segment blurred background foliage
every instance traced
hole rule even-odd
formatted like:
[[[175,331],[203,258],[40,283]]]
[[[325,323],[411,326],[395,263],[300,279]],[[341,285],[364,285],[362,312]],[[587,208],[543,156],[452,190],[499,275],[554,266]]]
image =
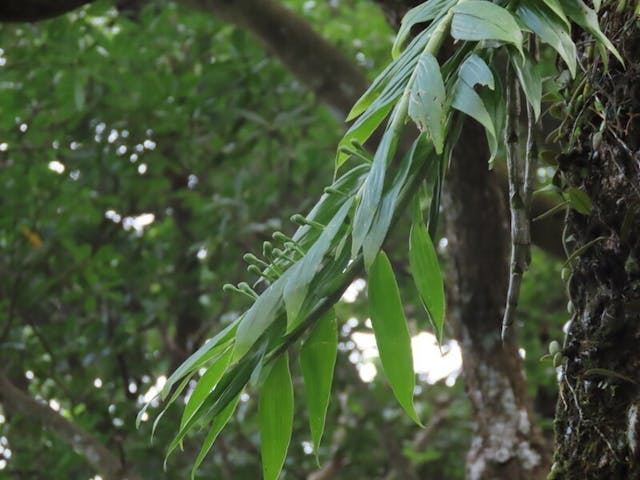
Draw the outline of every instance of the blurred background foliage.
[[[133,421],[145,398],[150,398],[169,373],[210,335],[237,316],[247,301],[221,291],[222,284],[250,279],[240,258],[245,251],[257,252],[274,230],[293,231],[289,215],[307,210],[331,178],[335,147],[345,126],[245,33],[204,14],[164,1],[154,1],[132,17],[118,13],[109,3],[100,2],[59,18],[35,24],[0,25],[0,367],[15,384],[93,436],[144,478],[186,478],[203,438],[190,438],[163,470],[164,451],[179,421],[179,409],[169,409],[150,443],[151,422],[160,409],[156,403],[138,431]],[[444,343],[445,362],[431,352],[418,382],[416,402],[427,429],[417,429],[395,403],[376,361],[365,301],[354,284],[346,301],[340,304],[341,344],[320,467],[312,454],[304,404],[298,401],[292,444],[282,478],[321,479],[335,468],[334,478],[462,478],[472,419],[459,373],[456,342]],[[539,361],[549,341],[558,337],[565,316],[560,264],[536,251],[535,266],[524,282],[522,352],[544,430],[549,434],[555,396],[555,372],[550,363]],[[289,1],[289,5],[372,76],[388,62],[392,33],[376,5],[367,0]],[[84,458],[32,419],[0,410],[0,478],[97,479]],[[260,471],[255,398],[248,390],[236,415],[199,471],[202,478],[254,479]],[[418,316],[405,268],[398,269],[409,319]],[[389,239],[395,263],[406,266],[404,235]],[[416,349],[437,350],[432,337],[423,333]],[[423,317],[413,319],[414,335],[429,329]],[[295,380],[296,398],[304,398],[302,381]],[[440,241],[442,260],[446,261],[446,239]]]

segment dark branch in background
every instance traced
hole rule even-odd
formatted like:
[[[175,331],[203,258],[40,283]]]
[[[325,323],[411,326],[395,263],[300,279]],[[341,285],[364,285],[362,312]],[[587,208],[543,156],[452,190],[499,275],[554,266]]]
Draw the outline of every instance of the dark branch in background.
[[[182,0],[183,3],[201,10],[206,10],[226,21],[248,31],[260,41],[268,51],[277,57],[294,75],[323,101],[333,109],[337,116],[343,119],[354,103],[369,85],[368,80],[356,66],[353,60],[343,55],[335,46],[328,42],[305,20],[275,0]]]
[[[101,475],[104,480],[137,480],[141,478],[127,466],[122,464],[119,457],[106,448],[99,440],[46,405],[40,403],[12,384],[4,374],[0,372],[0,400],[8,413],[22,415],[31,421],[37,422],[50,431],[80,455]]]
[[[78,8],[93,1],[94,0],[4,0],[0,5],[0,22],[33,22],[55,17],[61,15]]]
[[[22,1],[12,0],[5,0],[0,6],[0,22],[10,23],[21,22],[36,22],[56,17],[67,13],[85,5],[92,3],[95,0],[26,0]],[[114,4],[120,13],[120,14],[131,17],[136,15],[141,7],[148,0],[114,0]]]
[[[424,0],[373,0],[373,2],[379,5],[383,12],[389,24],[393,27],[394,31],[397,31],[401,23],[403,17],[407,10],[424,2]]]

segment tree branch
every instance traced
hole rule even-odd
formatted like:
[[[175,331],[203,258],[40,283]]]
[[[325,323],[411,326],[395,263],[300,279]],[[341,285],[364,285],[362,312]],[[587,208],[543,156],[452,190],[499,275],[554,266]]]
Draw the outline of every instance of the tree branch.
[[[20,414],[39,423],[44,427],[52,431],[56,436],[69,445],[77,452],[106,480],[140,480],[139,476],[128,467],[121,464],[119,457],[115,455],[93,436],[46,405],[40,403],[12,384],[4,374],[0,372],[0,400],[8,412]]]
[[[224,20],[248,31],[261,42],[268,51],[274,55],[304,84],[335,112],[342,120],[351,107],[368,86],[369,82],[360,70],[332,44],[328,42],[305,20],[275,0],[182,0],[182,3],[210,12]]]
[[[5,1],[0,4],[0,22],[33,22],[55,17],[61,15],[78,8],[93,1],[94,0],[22,0],[18,1],[13,0],[9,1]]]

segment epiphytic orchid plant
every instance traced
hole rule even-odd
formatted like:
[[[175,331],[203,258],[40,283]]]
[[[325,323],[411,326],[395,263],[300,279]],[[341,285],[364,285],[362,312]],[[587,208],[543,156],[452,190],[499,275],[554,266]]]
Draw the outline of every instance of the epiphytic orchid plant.
[[[293,424],[293,392],[287,349],[297,343],[306,391],[310,428],[316,452],[322,437],[336,358],[338,335],[333,306],[358,273],[366,271],[371,320],[386,377],[398,402],[415,422],[421,423],[413,406],[414,376],[409,334],[397,283],[383,244],[397,217],[411,205],[413,222],[408,234],[410,269],[427,317],[440,340],[444,331],[445,307],[443,282],[433,241],[437,224],[443,182],[465,117],[470,117],[484,127],[490,151],[489,168],[496,158],[505,157],[509,172],[512,246],[511,273],[502,331],[503,340],[509,342],[521,278],[529,265],[529,207],[535,183],[537,153],[535,132],[541,112],[543,83],[537,63],[540,48],[556,52],[571,77],[579,74],[571,28],[574,23],[592,34],[603,57],[619,54],[599,29],[597,13],[581,0],[429,0],[407,12],[392,49],[393,60],[352,108],[347,120],[355,120],[340,143],[335,164],[335,179],[308,214],[291,217],[300,226],[291,238],[278,231],[263,245],[262,258],[247,253],[244,258],[257,278],[254,284],[225,285],[226,289],[247,296],[251,303],[245,312],[187,359],[168,379],[160,396],[170,406],[204,367],[185,406],[178,432],[169,448],[168,456],[192,429],[203,427],[209,430],[193,468],[194,473],[233,413],[243,390],[250,381],[259,389],[259,419],[264,479],[277,479],[284,463]],[[416,124],[418,133],[410,148],[402,148],[401,136],[408,121]],[[366,147],[370,136],[384,124],[384,132],[373,154]],[[450,37],[457,41],[445,56],[442,47]]]

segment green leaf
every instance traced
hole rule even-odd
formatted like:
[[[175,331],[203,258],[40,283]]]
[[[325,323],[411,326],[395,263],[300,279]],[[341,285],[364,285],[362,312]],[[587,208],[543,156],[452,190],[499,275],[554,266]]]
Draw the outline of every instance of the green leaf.
[[[336,211],[344,201],[344,197],[355,195],[358,188],[360,188],[370,168],[370,164],[360,164],[345,173],[332,183],[331,188],[338,191],[343,192],[343,194],[331,193],[324,193],[320,199],[306,216],[307,219],[325,225],[334,217]],[[318,230],[307,225],[303,225],[298,228],[292,237],[293,241],[298,243],[302,249],[306,249],[310,247],[320,234]]]
[[[430,232],[433,229],[434,235],[437,228],[439,218],[442,193],[442,188],[444,181],[443,169],[444,171],[450,163],[453,148],[452,144],[456,142],[451,142],[448,138],[445,147],[444,153],[440,158],[436,159],[432,175],[432,190],[431,199],[429,207],[429,216],[428,223]],[[458,124],[463,123],[458,120]]]
[[[288,355],[285,353],[274,361],[273,366],[260,390],[259,403],[259,419],[261,443],[261,451],[264,480],[276,480],[283,466],[291,437],[293,422],[293,388],[289,370]]]
[[[298,261],[291,269],[291,273],[285,286],[283,294],[287,316],[287,332],[289,332],[299,324],[299,315],[308,292],[309,286],[319,269],[326,253],[330,250],[332,243],[349,212],[353,203],[353,198],[349,198],[338,211],[333,218],[325,227],[320,235],[303,258]]]
[[[213,420],[208,433],[204,440],[200,451],[195,461],[191,471],[191,479],[195,479],[195,473],[210,450],[218,435],[228,422],[236,408],[241,395],[237,395],[235,399],[228,404]]]
[[[563,59],[568,67],[572,77],[575,77],[577,65],[576,54],[576,47],[564,23],[537,0],[523,0],[517,10],[518,15],[526,26],[530,29],[544,42],[554,48]]]
[[[529,103],[534,111],[535,120],[539,118],[541,109],[542,87],[542,81],[539,72],[537,63],[527,53],[524,57],[516,56],[511,56],[511,61],[514,66],[521,86]]]
[[[562,20],[568,29],[570,28],[570,23],[566,15],[562,5],[560,4],[560,0],[543,0],[546,5]]]
[[[436,251],[423,220],[418,198],[416,196],[414,207],[413,221],[410,234],[409,258],[411,272],[417,289],[433,326],[439,342],[442,341],[445,307],[444,285]]]
[[[392,56],[394,59],[398,57],[411,32],[411,28],[415,25],[433,20],[440,16],[444,15],[453,4],[457,3],[457,0],[430,0],[409,10],[403,18],[392,48]]]
[[[283,305],[283,291],[292,270],[288,269],[285,273],[272,284],[257,298],[253,304],[245,314],[237,330],[232,361],[233,363],[250,351],[253,346],[262,334],[272,325]]]
[[[334,368],[336,360],[338,337],[335,313],[332,309],[321,317],[307,339],[302,345],[300,351],[300,363],[306,391],[310,428],[317,460],[318,451],[323,433],[327,409],[329,402]]]
[[[389,98],[385,98],[384,102],[376,100],[376,104],[370,113],[368,111],[357,120],[350,128],[339,143],[338,148],[343,147],[351,147],[353,141],[364,144],[387,116],[393,107],[396,99],[403,92],[399,91],[396,95]],[[335,170],[339,169],[349,157],[344,151],[339,150],[336,159]]]
[[[495,87],[495,80],[491,70],[482,58],[475,54],[470,54],[460,66],[458,76],[470,86],[480,85],[485,86],[493,90]]]
[[[418,60],[415,79],[411,87],[409,108],[408,113],[420,130],[428,132],[433,142],[435,149],[438,154],[442,153],[444,142],[444,132],[446,116],[444,106],[446,98],[445,87],[438,62],[433,55],[425,51]]]
[[[368,270],[378,253],[386,237],[394,215],[400,193],[406,185],[409,174],[415,164],[426,159],[431,159],[432,146],[424,135],[420,135],[402,161],[399,166],[398,171],[388,191],[384,193],[381,204],[377,211],[369,232],[364,240],[363,248],[364,266]]]
[[[517,22],[509,11],[489,1],[483,0],[468,0],[458,4],[452,9],[454,13],[451,26],[451,35],[456,39],[470,41],[494,40],[503,42],[513,45],[522,53],[523,37]]]
[[[347,117],[347,122],[357,117],[367,110],[380,95],[389,87],[396,89],[400,92],[404,90],[406,81],[411,74],[415,66],[418,57],[422,52],[426,43],[429,39],[429,33],[432,29],[427,29],[415,37],[402,55],[389,64],[374,80],[370,86],[352,108]]]
[[[622,65],[624,65],[624,61],[618,51],[607,37],[601,30],[596,12],[585,4],[582,0],[564,0],[563,4],[568,16],[585,30],[590,33],[608,50],[615,56]]]
[[[380,251],[369,271],[368,282],[368,293],[371,319],[376,340],[380,355],[381,362],[394,394],[399,403],[407,413],[417,424],[421,424],[413,404],[413,393],[415,385],[415,378],[411,345],[411,341],[397,283],[389,260],[384,252]]]
[[[195,372],[191,374],[186,376],[174,391],[170,399],[167,401],[165,406],[161,412],[157,415],[152,427],[151,438],[153,439],[157,426],[160,420],[164,415],[168,409],[175,401],[185,388],[191,379]],[[144,406],[139,412],[136,418],[136,428],[139,428],[142,421],[142,417],[150,405],[153,400],[158,398],[157,394],[154,398],[147,402]]]
[[[587,216],[591,214],[592,210],[592,203],[591,199],[587,193],[583,190],[574,187],[570,187],[566,192],[570,206],[580,213]]]
[[[200,408],[180,427],[178,432],[168,447],[164,462],[166,468],[166,463],[170,455],[181,442],[187,433],[194,428],[196,424],[204,419],[213,419],[223,411],[241,392],[244,389],[252,374],[263,358],[266,350],[267,340],[263,340],[244,357],[231,366],[218,383],[211,394],[206,397],[204,402]]]
[[[373,163],[366,180],[362,188],[362,197],[356,209],[353,222],[352,245],[351,255],[355,258],[363,244],[365,238],[368,233],[381,200],[384,183],[387,164],[394,154],[396,149],[397,141],[397,137],[394,131],[387,129],[375,154]]]
[[[403,94],[410,78],[414,72],[419,56],[422,52],[433,28],[431,26],[419,34],[418,34],[401,56],[395,60],[376,78],[371,86],[353,108],[348,116],[347,121],[360,116],[347,132],[339,144],[336,160],[336,171],[348,158],[348,154],[340,147],[346,147],[350,148],[354,140],[363,145],[381,123],[391,110],[399,97]]]
[[[220,379],[226,370],[231,358],[232,350],[231,347],[218,357],[212,364],[208,366],[206,371],[203,376],[199,379],[184,409],[180,424],[181,427],[185,425],[188,420],[197,412]]]
[[[482,99],[473,87],[476,84],[486,85],[490,88],[494,88],[494,80],[491,71],[483,60],[473,53],[461,66],[459,72],[459,77],[453,88],[453,96],[452,107],[470,116],[483,125],[487,133],[491,154],[490,163],[495,157],[498,147],[495,126],[491,116],[488,111]]]
[[[482,89],[478,93],[491,119],[495,132],[503,132],[506,120],[506,106],[504,100],[504,89],[498,76],[494,90]],[[498,140],[497,136],[492,135],[490,131],[485,128],[485,133],[487,137],[487,141],[490,148],[490,153],[489,166],[491,167],[496,156],[502,146],[498,144]]]
[[[243,317],[241,316],[225,328],[214,337],[206,342],[174,371],[167,380],[162,390],[161,397],[164,400],[175,383],[186,375],[198,369],[225,348],[235,335],[239,324]]]

